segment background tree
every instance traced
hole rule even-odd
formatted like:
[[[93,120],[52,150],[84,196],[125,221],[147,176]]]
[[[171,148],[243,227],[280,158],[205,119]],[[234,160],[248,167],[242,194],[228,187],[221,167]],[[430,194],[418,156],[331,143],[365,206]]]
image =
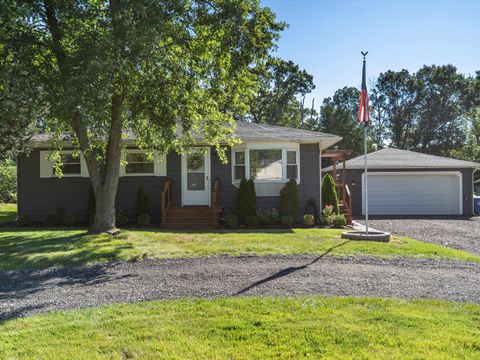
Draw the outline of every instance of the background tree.
[[[301,126],[301,105],[299,98],[312,91],[315,87],[312,76],[291,61],[287,61],[277,58],[272,58],[268,63],[265,70],[260,74],[260,87],[252,101],[250,112],[247,118],[253,122],[260,123],[298,128]]]
[[[333,98],[325,98],[320,109],[319,123],[317,130],[323,132],[335,134],[344,137],[338,145],[341,149],[349,149],[353,151],[352,156],[356,156],[363,153],[363,128],[358,121],[359,99],[359,89],[352,87],[345,87],[336,91]]]
[[[257,0],[193,0],[188,2],[173,0],[159,1],[121,0],[99,1],[34,0],[29,2],[8,1],[0,3],[0,22],[2,26],[1,49],[11,47],[15,62],[6,62],[2,68],[2,78],[8,78],[8,72],[15,72],[16,61],[21,62],[22,75],[33,83],[21,82],[9,89],[11,97],[21,96],[27,89],[30,102],[24,102],[24,114],[34,114],[38,103],[46,104],[42,116],[46,129],[51,131],[56,145],[61,148],[61,139],[69,139],[85,158],[96,199],[95,216],[92,231],[105,231],[115,227],[115,198],[118,185],[123,132],[128,129],[136,135],[138,147],[163,151],[183,151],[194,143],[194,133],[201,129],[204,143],[217,147],[217,152],[224,158],[224,148],[219,146],[219,142],[226,139],[233,143],[234,116],[245,113],[256,88],[258,78],[283,25],[275,22],[275,17],[268,8],[261,8]],[[176,139],[177,127],[183,131],[181,140]],[[14,111],[1,114],[10,119]],[[22,34],[21,46],[17,46],[19,33]],[[54,153],[52,159],[59,161],[58,153]],[[18,102],[11,109],[21,109]]]

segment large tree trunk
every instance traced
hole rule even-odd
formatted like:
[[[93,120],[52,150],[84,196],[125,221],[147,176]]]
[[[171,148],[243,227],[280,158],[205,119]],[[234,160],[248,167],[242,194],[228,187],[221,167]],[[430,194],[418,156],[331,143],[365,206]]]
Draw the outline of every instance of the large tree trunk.
[[[103,185],[98,188],[97,189],[95,198],[96,202],[95,215],[93,224],[90,230],[93,233],[98,233],[115,230],[115,200],[116,196],[117,188],[110,188]]]

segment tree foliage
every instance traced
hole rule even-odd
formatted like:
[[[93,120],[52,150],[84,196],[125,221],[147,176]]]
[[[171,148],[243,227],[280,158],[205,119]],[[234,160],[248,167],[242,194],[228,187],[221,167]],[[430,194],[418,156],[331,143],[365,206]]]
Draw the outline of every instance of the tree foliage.
[[[260,76],[260,86],[251,103],[251,108],[247,118],[253,122],[260,123],[297,128],[301,126],[302,112],[302,105],[299,100],[299,97],[311,92],[315,87],[312,76],[291,61],[287,61],[277,58],[272,58],[267,64],[265,69]]]
[[[195,134],[201,131],[203,143],[217,147],[217,152],[225,160],[224,147],[218,146],[221,141],[233,142],[234,117],[245,113],[257,87],[258,74],[262,72],[279,32],[283,28],[268,8],[262,8],[257,0],[128,1],[124,0],[96,1],[33,0],[28,2],[5,1],[0,4],[0,20],[2,27],[0,50],[11,56],[2,62],[1,87],[3,98],[8,86],[11,111],[2,113],[2,123],[10,121],[15,112],[20,111],[27,118],[39,118],[47,131],[51,131],[56,146],[61,147],[60,140],[69,140],[84,154],[96,200],[94,230],[101,232],[115,226],[115,197],[118,185],[122,136],[128,130],[135,134],[137,146],[153,150],[182,152],[195,142]],[[17,71],[23,75],[11,85]],[[184,134],[177,140],[177,129]]]

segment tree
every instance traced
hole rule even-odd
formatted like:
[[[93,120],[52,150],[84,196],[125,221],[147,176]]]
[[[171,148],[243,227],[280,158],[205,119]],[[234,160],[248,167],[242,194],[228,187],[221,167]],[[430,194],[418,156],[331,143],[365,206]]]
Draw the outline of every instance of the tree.
[[[85,158],[96,200],[93,232],[107,231],[115,227],[115,198],[118,186],[123,132],[130,129],[136,136],[136,142],[139,147],[151,150],[182,152],[194,143],[194,133],[201,131],[204,143],[217,147],[217,152],[225,159],[224,147],[218,145],[226,138],[231,145],[235,140],[233,135],[234,117],[246,111],[257,85],[258,75],[263,69],[272,47],[284,25],[275,21],[275,17],[268,8],[261,8],[257,0],[193,0],[188,2],[173,0],[160,1],[120,0],[101,1],[89,0],[68,1],[60,0],[34,0],[29,2],[3,1],[0,6],[0,22],[2,26],[1,48],[14,48],[19,32],[23,36],[21,46],[15,47],[15,55],[23,64],[24,77],[31,77],[33,91],[27,93],[33,104],[24,113],[33,113],[37,102],[45,104],[41,119],[52,134],[54,143],[61,148],[61,140],[70,140]],[[24,82],[11,89],[12,97],[20,95],[28,87]],[[183,131],[181,139],[176,140],[177,128]],[[60,158],[54,153],[51,158],[58,162]],[[6,63],[6,69],[13,69],[13,65]],[[6,70],[2,69],[2,79]]]
[[[335,186],[335,182],[333,178],[330,174],[326,174],[322,180],[322,210],[328,205],[333,207],[333,211],[336,215],[340,214],[338,197]]]
[[[359,90],[353,87],[345,87],[336,91],[333,98],[325,98],[320,109],[320,113],[318,131],[335,134],[344,137],[338,145],[344,149],[348,149],[353,150],[352,157],[363,153],[363,127],[358,123],[359,95]]]
[[[287,61],[277,58],[272,58],[268,63],[265,70],[261,73],[260,78],[261,86],[252,101],[250,112],[246,118],[256,123],[264,123],[274,125],[298,128],[301,126],[301,104],[297,98],[311,92],[316,87],[313,83],[313,76],[309,74],[291,61]]]

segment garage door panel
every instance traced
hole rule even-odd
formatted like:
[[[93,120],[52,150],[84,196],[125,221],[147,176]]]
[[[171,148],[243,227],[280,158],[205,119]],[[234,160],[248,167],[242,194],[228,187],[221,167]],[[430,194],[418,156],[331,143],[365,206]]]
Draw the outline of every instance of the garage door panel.
[[[396,173],[394,174],[369,174],[369,213],[373,215],[437,215],[460,214],[460,199],[461,177],[453,173],[444,174],[412,173]]]

